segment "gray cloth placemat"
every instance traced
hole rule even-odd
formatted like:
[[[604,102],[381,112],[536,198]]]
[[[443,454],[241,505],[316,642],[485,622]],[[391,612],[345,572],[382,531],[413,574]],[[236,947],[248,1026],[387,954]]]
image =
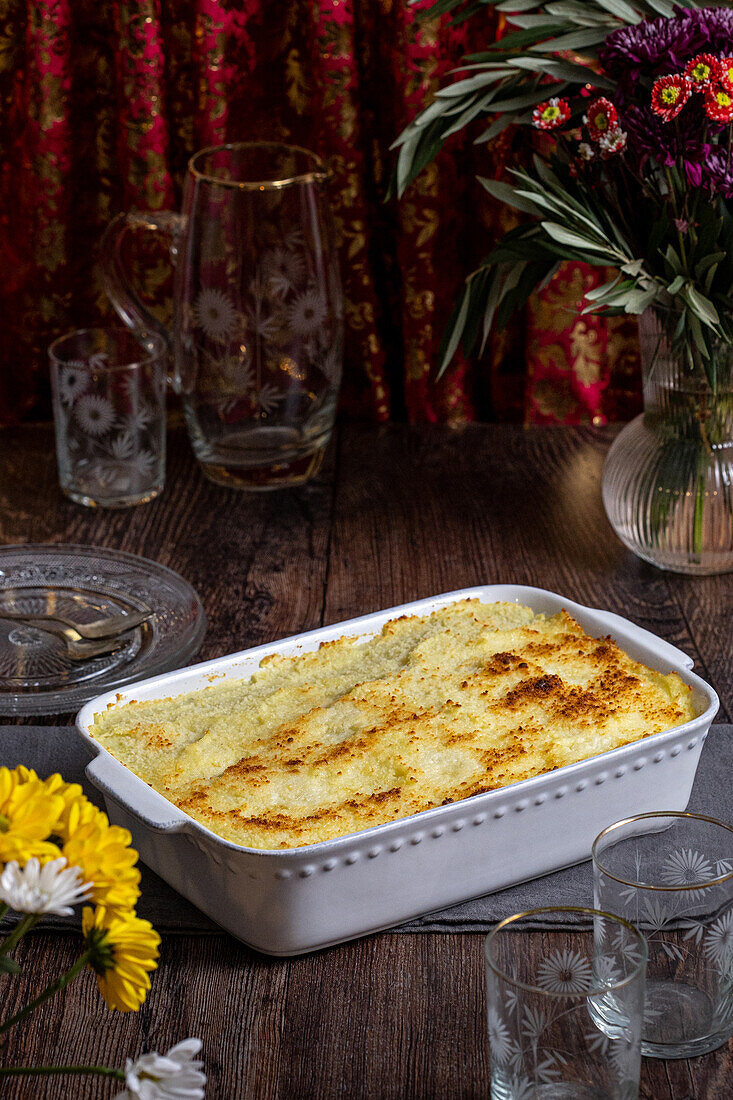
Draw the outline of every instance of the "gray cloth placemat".
[[[394,929],[399,932],[486,932],[498,921],[515,913],[540,906],[593,905],[591,863],[586,862],[410,921]],[[42,778],[58,770],[66,781],[80,782],[90,800],[103,807],[101,794],[87,782],[83,771],[91,756],[72,727],[0,726],[0,764],[12,768],[20,764],[34,768]],[[727,821],[733,817],[733,800],[731,781],[733,774],[733,725],[712,725],[703,750],[688,808]],[[151,921],[160,932],[222,933],[218,927],[142,863],[141,897],[136,908],[139,915]],[[70,918],[49,918],[37,927],[63,929],[79,927],[77,916]],[[583,926],[580,916],[577,921],[571,918],[562,927]],[[535,927],[561,927],[538,920]]]

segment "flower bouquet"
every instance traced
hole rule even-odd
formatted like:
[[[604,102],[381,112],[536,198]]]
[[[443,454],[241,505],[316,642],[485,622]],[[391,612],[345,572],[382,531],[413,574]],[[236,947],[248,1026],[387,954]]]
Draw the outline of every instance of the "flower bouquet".
[[[504,237],[467,279],[444,336],[440,368],[444,370],[461,342],[467,353],[550,279],[565,259],[610,269],[608,281],[587,294],[584,312],[639,314],[646,414],[627,427],[612,447],[604,478],[604,504],[618,535],[633,551],[661,566],[687,572],[715,572],[733,568],[733,172],[731,137],[733,122],[733,10],[728,6],[699,7],[691,0],[679,7],[666,0],[476,0],[437,0],[430,13],[454,11],[454,19],[477,18],[489,8],[508,11],[512,31],[484,52],[468,56],[457,80],[438,91],[435,100],[400,136],[395,186],[399,194],[453,133],[481,118],[492,120],[476,140],[488,143],[510,125],[525,126],[537,133],[530,165],[510,171],[508,180],[481,179],[489,194],[525,215],[523,223]]]
[[[160,938],[149,922],[135,915],[140,877],[129,831],[110,824],[105,814],[86,798],[79,784],[65,783],[58,773],[42,781],[33,770],[21,766],[13,770],[0,766],[0,919],[13,909],[20,919],[0,943],[0,973],[8,980],[22,969],[10,954],[43,915],[72,916],[74,907],[88,900],[82,915],[83,952],[69,970],[50,983],[32,1001],[0,1024],[1,1036],[49,998],[61,992],[86,966],[95,972],[100,993],[110,1009],[126,1012],[139,1010],[150,987],[149,973],[156,968]],[[196,1058],[202,1043],[197,1039],[187,1039],[171,1048],[164,1056],[154,1052],[128,1061],[125,1068],[91,1065],[0,1066],[0,1077],[76,1074],[110,1077],[126,1084],[115,1100],[162,1100],[166,1098],[203,1098],[206,1079]]]

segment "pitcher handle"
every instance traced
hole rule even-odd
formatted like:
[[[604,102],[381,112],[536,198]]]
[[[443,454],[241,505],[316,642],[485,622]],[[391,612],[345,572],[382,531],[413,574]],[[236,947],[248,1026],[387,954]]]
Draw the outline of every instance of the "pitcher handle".
[[[169,362],[172,361],[173,338],[170,329],[154,316],[143,303],[130,281],[122,256],[122,243],[127,233],[132,229],[144,229],[166,233],[170,238],[170,255],[175,267],[178,251],[178,242],[184,229],[186,220],[184,216],[170,211],[159,212],[132,212],[119,214],[107,226],[101,242],[101,267],[104,290],[122,321],[133,330],[158,332],[164,339],[169,353]],[[175,387],[175,380],[169,374],[169,383]]]

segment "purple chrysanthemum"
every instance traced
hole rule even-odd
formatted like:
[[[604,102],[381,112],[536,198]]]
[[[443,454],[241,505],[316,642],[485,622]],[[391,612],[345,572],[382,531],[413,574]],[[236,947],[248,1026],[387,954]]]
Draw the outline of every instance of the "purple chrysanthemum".
[[[733,166],[727,150],[718,148],[711,151],[705,165],[708,179],[713,188],[725,198],[729,199],[733,198]]]
[[[674,126],[664,122],[653,110],[651,106],[626,105],[619,113],[619,124],[628,134],[627,156],[639,171],[643,171],[646,163],[650,157],[664,165],[671,166],[678,162],[701,164],[706,160],[711,146],[705,141],[704,115],[700,105],[689,103],[676,119]]]
[[[609,35],[600,53],[600,59],[606,72],[618,81],[622,99],[633,92],[641,77],[654,78],[662,75],[683,71],[689,60],[698,53],[708,52],[717,56],[726,55],[733,50],[733,9],[728,7],[691,10],[678,9],[674,17],[643,21],[636,25],[623,27]]]

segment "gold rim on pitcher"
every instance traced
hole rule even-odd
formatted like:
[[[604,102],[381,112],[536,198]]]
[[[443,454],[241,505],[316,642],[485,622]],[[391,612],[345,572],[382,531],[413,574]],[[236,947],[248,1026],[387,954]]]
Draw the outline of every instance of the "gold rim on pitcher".
[[[188,170],[196,179],[222,186],[244,191],[261,191],[276,190],[291,186],[324,182],[331,178],[332,173],[321,157],[304,147],[276,142],[257,141],[259,142],[236,142],[207,147],[197,152],[189,159]],[[292,153],[302,154],[315,164],[312,170],[281,179],[237,180],[214,174],[210,171],[203,171],[196,166],[196,162],[203,158],[225,151],[250,150],[267,149]]]

